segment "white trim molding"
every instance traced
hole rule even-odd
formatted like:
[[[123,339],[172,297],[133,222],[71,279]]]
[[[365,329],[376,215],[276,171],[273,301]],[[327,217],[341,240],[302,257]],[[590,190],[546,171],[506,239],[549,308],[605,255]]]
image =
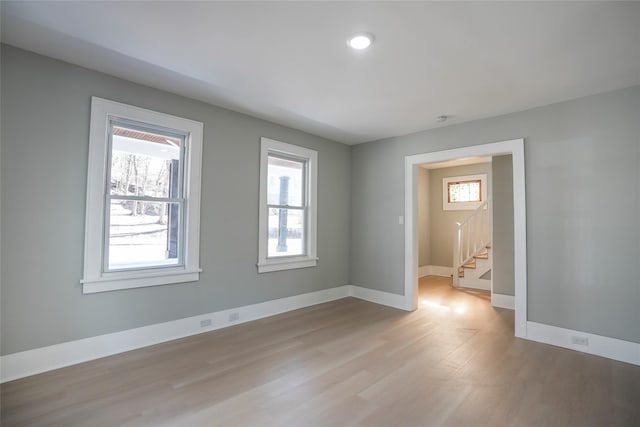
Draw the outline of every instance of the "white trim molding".
[[[458,210],[476,210],[488,197],[487,174],[468,175],[464,176],[446,177],[442,178],[442,207],[443,211]],[[480,181],[480,201],[458,202],[449,202],[449,184],[460,181]]]
[[[458,287],[462,288],[466,288],[480,290],[491,291],[492,286],[492,282],[490,279],[470,278],[459,278]]]
[[[513,310],[515,309],[515,299],[513,295],[509,295],[496,293],[492,293],[491,298],[491,303],[493,307],[508,309]]]
[[[403,310],[407,310],[407,308],[404,296],[377,290],[351,285],[349,287],[349,296],[375,303]]]
[[[423,266],[420,266],[418,270],[418,274],[420,278],[427,276],[434,276],[451,277],[453,273],[453,268],[449,267],[433,265],[427,265]]]
[[[404,296],[356,286],[345,285],[318,291],[210,313],[185,318],[58,344],[11,354],[0,357],[1,375],[0,379],[1,383],[84,362],[136,349],[263,318],[298,309],[351,296],[371,302],[399,309],[406,310]]]
[[[91,111],[87,182],[85,229],[84,270],[81,281],[84,294],[141,287],[198,281],[201,270],[199,266],[200,212],[202,151],[204,127],[203,123],[150,110],[95,97],[91,97]],[[106,268],[109,209],[108,196],[109,164],[111,157],[110,129],[114,121],[125,121],[138,126],[143,126],[178,134],[184,137],[183,152],[180,156],[181,172],[183,181],[179,187],[180,216],[182,217],[179,234],[181,234],[178,265],[171,267],[157,263],[143,267],[110,271]]]
[[[636,365],[640,365],[640,343],[636,343],[627,341],[549,325],[529,321],[527,325],[527,339],[573,350],[595,355],[611,359]]]
[[[512,154],[513,170],[514,243],[515,315],[515,336],[523,338],[527,337],[527,267],[526,234],[525,179],[524,144],[524,138],[478,145],[436,152],[405,156],[405,279],[404,287],[405,303],[409,310],[415,310],[418,306],[418,243],[417,232],[418,228],[417,219],[417,170],[419,165],[453,160],[461,158],[491,156],[507,154]]]
[[[5,382],[72,365],[140,348],[193,335],[259,319],[277,314],[347,297],[351,293],[348,285],[328,289],[269,301],[180,319],[63,343],[6,355],[0,358],[1,372],[0,382]]]
[[[124,352],[267,317],[294,310],[351,296],[356,298],[402,310],[409,311],[405,296],[357,286],[345,285],[328,289],[190,317],[63,343],[11,354],[0,357],[1,374],[0,382],[6,382],[48,371]],[[633,364],[640,365],[640,344],[556,327],[528,321],[528,336],[524,338],[547,344],[563,347]],[[503,305],[506,309],[510,298],[513,302],[513,296],[494,294],[492,300],[494,306]],[[587,339],[587,345],[572,344],[573,336]]]
[[[258,258],[257,265],[258,273],[263,273],[284,270],[313,267],[317,266],[317,191],[318,157],[317,151],[264,137],[261,138],[259,197],[259,215]],[[268,245],[269,221],[268,214],[269,208],[274,206],[268,203],[268,165],[269,157],[281,155],[304,163],[303,182],[303,207],[286,206],[290,209],[300,209],[304,214],[304,239],[303,254],[294,256],[269,257]]]

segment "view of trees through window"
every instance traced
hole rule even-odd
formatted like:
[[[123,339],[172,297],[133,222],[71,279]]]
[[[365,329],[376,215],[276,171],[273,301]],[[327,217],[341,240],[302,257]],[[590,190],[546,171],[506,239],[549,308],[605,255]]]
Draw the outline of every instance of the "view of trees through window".
[[[180,200],[180,166],[182,138],[133,129],[122,126],[114,125],[112,129],[112,140],[110,158],[109,200],[108,254],[107,269],[112,270],[177,264],[179,262]]]

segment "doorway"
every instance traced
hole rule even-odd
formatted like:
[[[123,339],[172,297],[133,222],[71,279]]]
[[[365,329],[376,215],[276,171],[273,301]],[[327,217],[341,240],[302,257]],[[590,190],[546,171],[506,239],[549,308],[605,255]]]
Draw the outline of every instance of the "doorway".
[[[452,277],[454,287],[458,287],[488,291],[492,291],[492,276],[493,252],[491,246],[492,236],[493,190],[493,157],[487,156],[418,165],[418,199],[419,277],[430,275]],[[510,187],[506,196],[511,202],[512,194]],[[504,174],[511,183],[511,170]],[[513,278],[511,277],[511,288],[509,294],[513,296]],[[510,168],[510,156],[500,156],[508,159]]]
[[[506,155],[511,153],[513,169],[513,195],[514,243],[514,282],[515,336],[520,337],[526,337],[526,286],[526,222],[525,197],[524,153],[524,139],[512,140],[429,153],[418,154],[405,157],[405,307],[409,310],[415,310],[418,306],[418,166],[427,163],[434,163],[450,161],[462,158]]]

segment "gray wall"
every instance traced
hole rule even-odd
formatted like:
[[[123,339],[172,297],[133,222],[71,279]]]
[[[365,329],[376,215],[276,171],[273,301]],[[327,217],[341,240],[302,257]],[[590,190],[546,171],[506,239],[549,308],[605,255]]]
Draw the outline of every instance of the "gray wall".
[[[2,155],[1,159],[2,295],[2,355],[58,343],[347,284],[349,271],[349,253],[350,147],[233,112],[2,45]],[[198,282],[83,295],[79,281],[82,275],[90,100],[93,95],[204,122],[204,140],[200,256],[203,272]],[[319,151],[318,204],[318,267],[261,274],[256,273],[258,221],[259,142],[261,135]]]
[[[467,210],[460,211],[452,210],[443,211],[443,193],[442,182],[443,178],[467,175],[487,174],[487,194],[491,198],[491,163],[480,163],[476,164],[436,169],[429,170],[430,188],[430,235],[431,265],[449,267],[453,267],[453,247],[456,227],[456,223],[464,221],[473,211]]]
[[[430,223],[431,225],[430,214],[430,196],[429,173],[428,169],[418,168],[418,231],[419,237],[418,250],[419,266],[423,266],[432,265],[431,258],[431,246],[429,237],[431,232]]]
[[[513,194],[512,155],[507,155],[493,157],[492,166],[492,197],[493,229],[492,252],[492,280],[493,292],[508,295],[514,295],[514,239]]]
[[[2,45],[2,100],[1,211],[2,355],[62,342],[351,283],[398,294],[403,294],[404,226],[398,224],[398,216],[404,214],[404,157],[408,155],[524,137],[526,162],[528,259],[528,319],[640,343],[640,283],[637,268],[640,263],[640,228],[636,223],[640,206],[640,86],[526,111],[349,147],[250,117]],[[201,242],[201,265],[204,271],[199,282],[87,295],[80,293],[82,263],[90,96],[94,95],[198,120],[205,123]],[[319,150],[319,267],[257,275],[255,265],[257,257],[257,213],[259,139],[262,135]]]
[[[637,225],[640,203],[640,86],[630,88],[497,117],[444,127],[409,135],[355,146],[352,151],[352,171],[351,284],[399,294],[403,293],[404,241],[403,226],[398,225],[397,216],[404,212],[404,157],[409,155],[525,137],[525,144],[528,288],[528,319],[534,321],[640,343],[640,281],[638,273],[640,262],[640,229]]]

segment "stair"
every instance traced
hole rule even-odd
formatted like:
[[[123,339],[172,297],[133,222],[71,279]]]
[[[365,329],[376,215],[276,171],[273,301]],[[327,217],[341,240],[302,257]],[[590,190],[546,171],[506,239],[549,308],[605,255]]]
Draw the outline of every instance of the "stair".
[[[454,273],[452,287],[464,287],[491,290],[491,279],[487,279],[487,274],[491,269],[491,219],[490,198],[483,202],[465,219],[461,222],[457,223],[454,237],[453,254],[453,261]]]
[[[490,258],[491,252],[491,245],[488,245],[474,256],[472,260],[459,268],[458,273],[458,283],[460,287],[487,290],[491,290],[491,280],[489,279],[482,278],[485,274],[491,270],[491,262]]]

